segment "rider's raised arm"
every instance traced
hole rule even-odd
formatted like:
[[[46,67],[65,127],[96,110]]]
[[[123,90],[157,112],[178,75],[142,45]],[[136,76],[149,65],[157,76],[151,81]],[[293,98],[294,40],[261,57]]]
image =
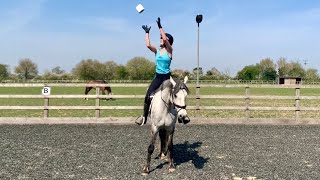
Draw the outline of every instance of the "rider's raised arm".
[[[142,27],[145,31],[146,35],[145,33],[146,45],[148,48],[149,49],[153,52],[155,53],[157,52],[157,48],[151,45],[150,41],[149,34],[151,27],[152,26],[148,27],[147,25],[143,25]]]
[[[157,53],[157,48],[151,45],[149,35],[149,33],[146,33],[145,37],[146,35],[146,45],[148,48],[148,50],[149,48],[152,52]]]
[[[156,20],[159,30],[160,30],[160,34],[161,36],[164,41],[165,47],[166,45],[166,49],[168,52],[170,57],[171,55],[172,57],[172,53],[173,49],[169,41],[168,42],[168,38],[165,33],[160,21],[160,17],[158,17],[157,22]]]

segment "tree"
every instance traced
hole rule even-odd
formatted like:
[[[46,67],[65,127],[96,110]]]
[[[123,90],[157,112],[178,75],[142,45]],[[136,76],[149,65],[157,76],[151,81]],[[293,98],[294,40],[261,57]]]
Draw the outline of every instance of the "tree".
[[[288,62],[287,64],[287,59],[282,57],[277,61],[278,71],[278,73],[279,77],[288,76],[289,71],[291,67],[290,66]]]
[[[206,72],[206,74],[204,78],[207,79],[215,79],[213,80],[223,79],[223,75],[222,74],[217,68],[214,67],[212,68]]]
[[[259,67],[262,73],[264,70],[271,69],[276,69],[276,65],[271,58],[264,58],[266,59],[262,59],[259,63]]]
[[[127,62],[126,67],[128,73],[130,78],[134,80],[150,80],[154,77],[155,73],[155,63],[150,61],[147,59],[143,57],[135,57]]]
[[[19,65],[15,67],[15,73],[17,74],[19,78],[26,80],[31,79],[37,76],[38,74],[38,69],[37,64],[33,63],[30,59],[26,58],[25,59],[21,59],[18,64]]]
[[[60,66],[58,66],[54,68],[50,71],[53,73],[57,75],[59,75],[65,73],[64,69],[63,71]]]
[[[276,80],[277,76],[277,73],[275,69],[271,68],[269,68],[265,69],[262,73],[262,80],[266,80],[268,81],[272,80],[272,81]]]
[[[260,78],[263,80],[275,80],[277,76],[276,66],[277,66],[273,61],[271,58],[264,58],[266,59],[262,59],[259,63],[260,64],[257,64],[259,68],[260,72]]]
[[[193,77],[191,78],[196,79],[197,79],[197,68],[198,70],[197,66],[196,68],[194,68],[192,72],[194,73],[192,73]],[[202,67],[199,67],[199,79],[202,77],[203,77],[203,71]]]
[[[58,80],[59,79],[58,75],[52,72],[46,70],[42,76],[41,77],[42,79],[47,80]]]
[[[0,82],[3,80],[7,79],[9,77],[9,73],[8,66],[3,64],[0,64]]]
[[[259,74],[260,70],[259,72],[259,67],[256,65],[251,65],[249,66],[245,66],[242,70],[237,73],[237,78],[243,80],[254,80],[258,79]]]
[[[129,74],[128,73],[126,67],[122,65],[120,65],[116,67],[115,72],[115,79],[121,80],[128,79]]]
[[[173,69],[171,73],[172,75],[173,76],[177,78],[182,79],[186,76],[190,77],[189,76],[190,72],[186,71],[187,70],[178,69],[174,69],[174,71]]]
[[[83,60],[79,63],[76,66],[72,71],[73,76],[80,79],[85,80],[96,80],[103,79],[102,75],[101,74],[101,70],[103,69],[104,65],[100,62],[98,60],[88,59],[87,60]]]
[[[319,76],[316,69],[314,69],[310,68],[312,69],[307,69],[305,75],[305,80],[314,80],[312,81],[317,80],[319,79]]]
[[[100,71],[102,74],[101,73],[102,79],[107,80],[109,80],[114,79],[114,78],[116,74],[116,70],[118,65],[113,61],[109,61],[105,63],[104,62],[103,66],[101,66],[102,69]]]
[[[290,68],[288,74],[289,76],[298,77],[303,77],[305,76],[305,72],[301,64],[297,61],[295,62],[291,62],[290,64]]]

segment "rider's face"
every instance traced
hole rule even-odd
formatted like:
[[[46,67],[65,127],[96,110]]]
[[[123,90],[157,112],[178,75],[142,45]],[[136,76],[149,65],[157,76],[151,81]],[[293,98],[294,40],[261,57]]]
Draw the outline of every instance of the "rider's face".
[[[161,47],[164,46],[164,42],[162,38],[160,40],[160,45]]]

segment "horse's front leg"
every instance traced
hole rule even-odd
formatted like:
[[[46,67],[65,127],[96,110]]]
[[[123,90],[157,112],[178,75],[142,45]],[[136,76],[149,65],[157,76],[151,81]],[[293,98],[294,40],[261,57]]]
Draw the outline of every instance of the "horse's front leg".
[[[93,87],[86,87],[85,91],[85,95],[89,95],[88,94],[92,88]],[[85,99],[86,100],[88,100],[87,96]]]
[[[173,130],[172,134],[169,135],[168,142],[168,150],[169,166],[169,173],[174,172],[175,170],[175,166],[173,160],[173,136],[174,132]]]
[[[165,130],[164,129],[159,131],[160,143],[160,152],[158,156],[161,160],[166,160],[166,156],[167,152],[166,153],[167,149],[166,151],[167,141],[168,137]]]
[[[154,151],[154,146],[156,139],[158,131],[152,131],[152,136],[151,141],[148,148],[147,162],[143,169],[143,171],[142,175],[147,175],[150,171],[150,166],[151,156]]]

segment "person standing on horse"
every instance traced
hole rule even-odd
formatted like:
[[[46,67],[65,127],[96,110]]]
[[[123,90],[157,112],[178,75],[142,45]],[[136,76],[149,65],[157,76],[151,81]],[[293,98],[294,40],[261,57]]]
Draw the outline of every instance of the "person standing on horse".
[[[156,74],[147,91],[144,102],[144,109],[143,114],[142,116],[137,118],[135,122],[139,125],[141,126],[145,124],[148,116],[149,108],[151,101],[150,95],[158,88],[161,86],[162,82],[163,82],[168,79],[170,79],[171,73],[170,67],[172,58],[172,51],[173,53],[172,45],[174,40],[172,36],[168,33],[165,33],[160,21],[160,20],[159,16],[156,22],[160,31],[160,48],[157,48],[151,45],[149,35],[151,27],[152,26],[148,27],[147,25],[143,25],[142,27],[145,31],[146,44],[147,48],[155,54]]]

